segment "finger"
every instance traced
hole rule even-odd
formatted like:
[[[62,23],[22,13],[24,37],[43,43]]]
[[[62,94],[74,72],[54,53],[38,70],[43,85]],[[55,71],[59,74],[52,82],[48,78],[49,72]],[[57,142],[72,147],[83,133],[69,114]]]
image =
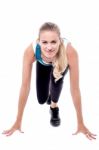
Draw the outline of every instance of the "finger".
[[[88,133],[84,135],[86,135],[86,137],[90,140],[95,139],[97,138],[92,135],[93,134]]]
[[[95,140],[96,138],[97,137],[91,136],[91,138]]]
[[[14,131],[12,131],[7,134],[5,135],[8,136],[12,135]]]
[[[2,133],[2,134],[6,134],[4,135],[8,136],[15,131],[14,127],[13,129],[7,130]]]
[[[90,135],[94,136],[98,136],[97,135],[90,132],[89,131]]]
[[[76,131],[76,132],[71,135],[77,135],[79,132],[80,131]]]
[[[1,133],[3,134],[7,134],[12,130],[10,129],[11,130],[6,130]]]
[[[20,128],[19,131],[20,133],[24,133],[24,130],[23,132]]]
[[[88,135],[93,139],[96,139],[96,137],[91,134]]]
[[[11,136],[14,132],[15,131],[11,131],[7,134],[5,135],[7,136]]]
[[[92,140],[92,139],[89,135],[88,133],[84,135],[90,140]]]
[[[8,132],[4,135],[8,136],[13,135],[11,134],[15,131],[13,131],[12,130]]]
[[[16,128],[15,130],[14,128],[10,130],[9,133],[6,134],[6,136],[10,136],[11,135],[15,132]]]

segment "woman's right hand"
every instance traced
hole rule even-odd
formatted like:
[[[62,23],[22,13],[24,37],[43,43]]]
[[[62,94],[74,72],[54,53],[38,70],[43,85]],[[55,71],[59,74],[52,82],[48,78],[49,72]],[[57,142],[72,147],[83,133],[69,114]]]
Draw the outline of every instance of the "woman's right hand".
[[[20,133],[24,133],[21,129],[21,123],[17,121],[16,121],[13,126],[9,129],[8,130],[4,130],[2,134],[6,134],[4,135],[9,136],[12,135],[17,129]]]

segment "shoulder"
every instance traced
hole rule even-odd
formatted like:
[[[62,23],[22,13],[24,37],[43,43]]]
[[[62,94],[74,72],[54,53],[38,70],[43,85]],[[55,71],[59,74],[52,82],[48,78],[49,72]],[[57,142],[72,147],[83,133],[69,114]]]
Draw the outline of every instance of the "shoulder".
[[[71,43],[69,43],[67,44],[66,53],[67,57],[69,66],[71,66],[75,65],[78,61],[78,55],[77,50],[73,47]]]
[[[33,48],[33,44],[32,43],[25,49],[24,54],[24,58],[27,62],[28,60],[28,63],[33,63],[35,60],[35,56]]]

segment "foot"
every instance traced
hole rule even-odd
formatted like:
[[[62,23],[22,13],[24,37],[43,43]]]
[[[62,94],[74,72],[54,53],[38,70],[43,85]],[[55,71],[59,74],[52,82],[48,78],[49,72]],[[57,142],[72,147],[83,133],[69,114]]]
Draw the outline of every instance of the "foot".
[[[55,127],[60,125],[61,121],[61,120],[59,116],[59,108],[58,107],[52,108],[50,106],[51,117],[50,122],[52,126],[56,126]]]
[[[51,96],[49,94],[47,101],[46,102],[49,106],[51,103]]]

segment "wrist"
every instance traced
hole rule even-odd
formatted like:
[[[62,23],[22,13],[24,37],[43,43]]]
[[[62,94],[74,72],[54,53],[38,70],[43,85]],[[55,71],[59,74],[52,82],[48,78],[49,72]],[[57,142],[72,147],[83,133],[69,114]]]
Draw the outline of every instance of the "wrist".
[[[17,117],[16,120],[16,122],[21,123],[22,119],[21,117]]]
[[[83,118],[82,113],[78,113],[77,116],[77,120],[78,124],[83,124]]]
[[[80,126],[84,126],[84,122],[82,121],[78,121],[78,128]]]

